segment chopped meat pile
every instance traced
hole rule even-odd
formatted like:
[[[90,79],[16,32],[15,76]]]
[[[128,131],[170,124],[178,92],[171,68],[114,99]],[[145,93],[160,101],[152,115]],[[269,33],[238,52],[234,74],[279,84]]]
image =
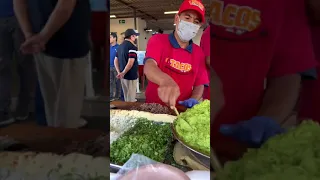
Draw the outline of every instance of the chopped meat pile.
[[[168,107],[160,105],[161,104],[153,103],[145,103],[139,106],[135,106],[131,108],[131,110],[135,110],[148,112],[156,114],[171,114],[171,115],[173,114],[171,110]]]
[[[99,157],[104,156],[102,157],[109,156],[109,145],[110,147],[109,140],[109,136],[105,135],[103,135],[94,140],[89,141],[85,142],[73,142],[70,146],[66,147],[65,152],[65,154],[75,153],[79,153],[84,154],[91,155],[95,157]]]

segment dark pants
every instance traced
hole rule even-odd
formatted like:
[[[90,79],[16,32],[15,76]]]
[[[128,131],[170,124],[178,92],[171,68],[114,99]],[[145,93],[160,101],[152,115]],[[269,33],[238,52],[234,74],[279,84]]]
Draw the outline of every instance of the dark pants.
[[[121,100],[124,101],[125,101],[124,98],[124,93],[122,87],[121,90]]]
[[[115,68],[113,67],[111,68],[110,69],[110,99],[115,99],[113,98],[119,99],[121,96],[121,84],[119,79],[117,79],[117,72]]]
[[[12,79],[11,64],[13,60],[16,60],[17,67],[18,73],[20,80],[20,86],[19,97],[17,107],[17,111],[28,111],[30,102],[32,98],[31,96],[34,92],[34,88],[36,76],[36,73],[34,65],[33,58],[31,55],[24,55],[20,53],[20,45],[24,42],[24,38],[17,21],[14,16],[7,18],[0,18],[0,110],[8,111],[10,106],[11,100],[11,88],[13,80]]]
[[[45,112],[45,108],[43,99],[39,84],[38,82],[36,89],[35,104],[36,108],[35,106],[35,112],[36,120],[37,124],[43,126],[47,126],[46,116]]]

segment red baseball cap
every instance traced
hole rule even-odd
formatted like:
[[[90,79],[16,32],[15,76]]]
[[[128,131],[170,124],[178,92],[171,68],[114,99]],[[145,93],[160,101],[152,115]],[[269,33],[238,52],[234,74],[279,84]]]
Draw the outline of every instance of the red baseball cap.
[[[181,5],[179,9],[178,15],[179,14],[180,14],[185,11],[188,10],[194,10],[200,14],[201,22],[205,22],[205,8],[201,1],[202,0],[184,0],[184,1]]]

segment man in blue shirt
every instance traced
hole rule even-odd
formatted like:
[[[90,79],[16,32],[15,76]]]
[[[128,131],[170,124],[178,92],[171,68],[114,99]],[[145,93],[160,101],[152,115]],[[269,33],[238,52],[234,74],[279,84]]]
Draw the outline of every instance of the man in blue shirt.
[[[119,46],[117,43],[117,34],[113,32],[111,33],[110,34],[110,99],[111,101],[120,99],[121,93],[121,86],[120,81],[117,77],[117,72],[114,65],[114,60],[116,56],[117,50]]]
[[[32,56],[28,55],[26,56],[21,54],[19,49],[25,38],[27,38],[32,35],[27,33],[24,37],[19,27],[19,25],[14,14],[13,4],[13,0],[0,0],[0,126],[9,124],[15,121],[10,111],[11,95],[11,84],[13,81],[12,79],[11,64],[13,60],[16,60],[17,69],[20,80],[20,90],[18,98],[18,103],[16,109],[15,120],[26,120],[29,115],[29,106],[31,98],[31,95],[34,91],[36,75]]]

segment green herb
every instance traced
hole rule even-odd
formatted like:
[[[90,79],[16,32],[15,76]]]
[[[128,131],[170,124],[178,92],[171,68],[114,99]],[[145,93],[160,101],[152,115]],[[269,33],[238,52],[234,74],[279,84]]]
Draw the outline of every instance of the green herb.
[[[138,119],[134,127],[133,127],[126,132],[118,139],[111,144],[110,152],[110,156],[111,162],[117,164],[121,165],[130,159],[131,155],[135,153],[136,154],[140,154],[159,162],[163,162],[165,159],[168,146],[168,143],[171,143],[172,137],[171,129],[170,128],[170,124],[166,123],[155,123],[151,121],[144,119]]]

